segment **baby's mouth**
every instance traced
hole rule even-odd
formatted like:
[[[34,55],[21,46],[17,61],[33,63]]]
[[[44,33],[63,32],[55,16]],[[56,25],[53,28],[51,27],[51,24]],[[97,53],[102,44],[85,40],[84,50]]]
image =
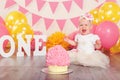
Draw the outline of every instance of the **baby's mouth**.
[[[85,33],[86,31],[86,29],[82,29],[82,32]]]

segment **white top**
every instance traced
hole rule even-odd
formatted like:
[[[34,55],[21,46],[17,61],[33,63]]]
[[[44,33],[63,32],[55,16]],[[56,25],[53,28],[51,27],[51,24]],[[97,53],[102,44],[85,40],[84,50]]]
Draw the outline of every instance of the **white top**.
[[[78,44],[77,47],[78,51],[82,51],[86,53],[91,54],[94,50],[95,52],[95,48],[94,45],[96,41],[97,40],[101,39],[96,35],[94,34],[90,34],[84,35],[78,34],[75,36],[75,40]]]

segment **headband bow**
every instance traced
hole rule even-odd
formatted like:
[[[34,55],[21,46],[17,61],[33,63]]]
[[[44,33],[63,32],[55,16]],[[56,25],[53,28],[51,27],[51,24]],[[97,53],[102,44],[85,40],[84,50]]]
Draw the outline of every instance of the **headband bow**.
[[[94,19],[92,15],[88,13],[85,14],[80,17],[81,19],[84,18],[87,20],[91,20],[92,21]]]

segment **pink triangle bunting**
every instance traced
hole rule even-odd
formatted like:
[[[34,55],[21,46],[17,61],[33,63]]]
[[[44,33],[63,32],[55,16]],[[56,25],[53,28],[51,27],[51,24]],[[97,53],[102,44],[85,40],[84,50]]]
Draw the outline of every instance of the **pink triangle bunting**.
[[[104,3],[105,2],[102,3],[98,6],[95,8],[99,9]]]
[[[77,27],[75,28],[78,28],[79,22],[79,18],[81,17],[74,17],[76,18],[71,18],[72,23]]]
[[[25,0],[25,6],[28,6],[32,1],[33,0]]]
[[[13,0],[6,0],[5,8],[7,8],[14,5],[15,4],[17,3]]]
[[[118,1],[114,0],[106,0],[106,2],[115,2],[116,3]]]
[[[99,0],[94,0],[97,2],[99,2]]]
[[[63,4],[68,12],[69,12],[71,7],[72,1],[64,1]]]
[[[45,3],[45,1],[41,0],[36,0],[37,4],[38,11],[40,11],[43,6]]]
[[[74,0],[74,1],[82,10],[83,6],[83,1],[85,0]]]
[[[36,24],[38,22],[41,17],[35,14],[32,14],[32,26]]]
[[[58,24],[60,29],[63,30],[66,20],[65,19],[63,20],[56,20]]]
[[[53,21],[53,19],[44,18],[46,29],[47,31],[48,29],[52,23]]]
[[[19,9],[18,10],[23,13],[25,14],[29,11],[24,8],[20,6],[19,5]]]
[[[50,7],[52,11],[52,13],[54,13],[58,5],[58,2],[49,2]]]

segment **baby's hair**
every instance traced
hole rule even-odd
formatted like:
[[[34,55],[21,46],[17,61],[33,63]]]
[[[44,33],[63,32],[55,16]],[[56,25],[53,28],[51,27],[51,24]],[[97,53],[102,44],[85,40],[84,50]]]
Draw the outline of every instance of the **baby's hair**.
[[[93,21],[92,20],[94,19],[92,15],[90,13],[86,13],[86,14],[80,16],[80,19],[85,18],[87,20]]]
[[[92,23],[93,19],[94,19],[92,15],[88,13],[85,14],[80,16],[79,21],[79,22],[84,19],[89,21],[92,26]]]

